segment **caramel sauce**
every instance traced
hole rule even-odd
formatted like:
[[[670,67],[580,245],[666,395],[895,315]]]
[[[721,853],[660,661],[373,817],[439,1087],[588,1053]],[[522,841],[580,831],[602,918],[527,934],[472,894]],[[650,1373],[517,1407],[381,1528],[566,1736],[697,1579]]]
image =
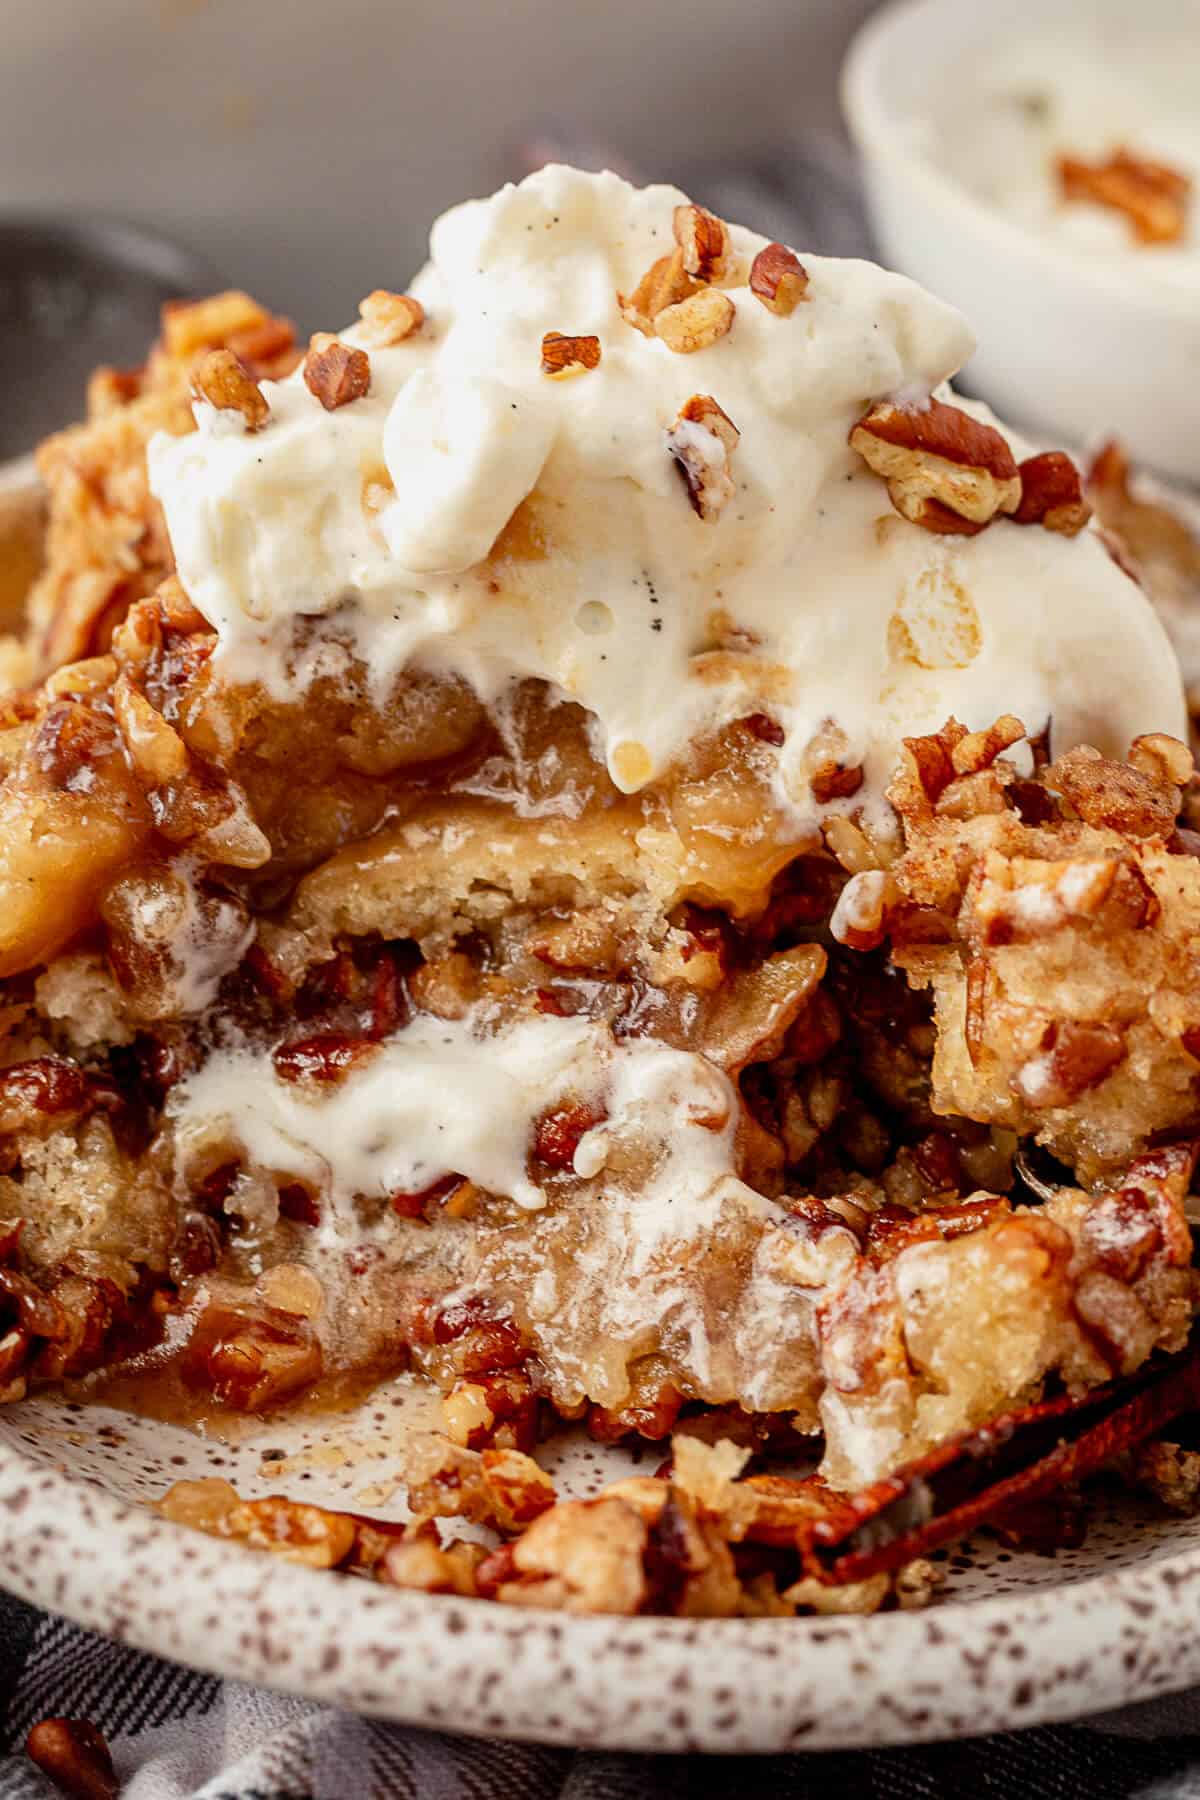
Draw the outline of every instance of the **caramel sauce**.
[[[137,1359],[102,1369],[81,1380],[62,1384],[61,1391],[66,1399],[90,1405],[102,1405],[136,1416],[191,1430],[200,1436],[235,1445],[253,1437],[271,1420],[328,1417],[349,1414],[365,1402],[376,1388],[399,1372],[397,1366],[335,1371],[323,1376],[306,1389],[267,1411],[247,1413],[219,1404],[210,1393],[183,1380],[177,1355],[156,1362]]]

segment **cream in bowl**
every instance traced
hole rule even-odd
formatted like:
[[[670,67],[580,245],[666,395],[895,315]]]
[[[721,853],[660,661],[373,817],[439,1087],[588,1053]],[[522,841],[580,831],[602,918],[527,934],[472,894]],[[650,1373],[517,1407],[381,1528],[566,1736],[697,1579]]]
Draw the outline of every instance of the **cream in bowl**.
[[[1200,7],[1195,0],[1151,0],[1134,11],[1111,0],[1017,0],[1001,13],[934,0],[914,0],[878,14],[858,37],[846,65],[842,92],[848,123],[861,151],[872,218],[884,257],[968,311],[983,345],[969,374],[986,398],[1037,431],[1080,443],[1116,432],[1140,461],[1187,482],[1200,472],[1200,409],[1193,398],[1200,365],[1200,131],[1193,96],[1200,51]]]

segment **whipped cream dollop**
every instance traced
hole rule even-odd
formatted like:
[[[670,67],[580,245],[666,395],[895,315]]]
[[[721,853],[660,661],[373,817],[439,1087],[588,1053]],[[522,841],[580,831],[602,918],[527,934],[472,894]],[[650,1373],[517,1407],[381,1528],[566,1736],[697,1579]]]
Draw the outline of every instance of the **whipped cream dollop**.
[[[805,824],[818,816],[809,785],[814,743],[837,728],[841,759],[864,765],[862,792],[832,806],[878,808],[903,734],[939,728],[951,713],[974,729],[1015,712],[1034,734],[1051,722],[1055,749],[1081,740],[1121,752],[1140,730],[1184,730],[1174,658],[1147,602],[1090,531],[1074,539],[1000,520],[974,538],[935,536],[894,513],[884,485],[847,446],[848,433],[869,403],[890,395],[918,405],[968,358],[974,342],[961,316],[906,279],[866,263],[803,255],[808,294],[788,317],[773,313],[746,286],[748,266],[765,239],[731,225],[733,327],[710,347],[683,355],[627,323],[617,302],[672,245],[677,191],[554,167],[442,217],[432,230],[430,263],[411,286],[427,312],[424,327],[394,347],[372,348],[362,326],[341,334],[370,355],[370,391],[329,412],[296,375],[264,385],[271,418],[258,432],[201,402],[194,436],[155,440],[149,462],[185,589],[220,634],[219,667],[285,695],[337,651],[294,653],[296,620],[318,618],[362,655],[381,690],[405,667],[457,674],[494,704],[521,678],[539,678],[592,715],[597,747],[619,788],[635,792],[680,756],[699,731],[760,711],[782,725],[777,797]],[[728,460],[715,438],[700,445],[716,479],[734,484],[715,517],[694,511],[668,439],[689,399],[711,396],[741,434]],[[551,331],[599,339],[599,365],[559,381],[542,372],[542,337]]]

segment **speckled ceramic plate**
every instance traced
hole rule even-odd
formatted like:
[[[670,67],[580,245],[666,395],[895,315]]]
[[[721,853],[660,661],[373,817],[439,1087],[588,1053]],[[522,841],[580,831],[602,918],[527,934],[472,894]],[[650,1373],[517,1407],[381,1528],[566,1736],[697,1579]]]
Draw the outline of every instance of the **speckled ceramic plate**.
[[[944,1595],[930,1611],[864,1618],[732,1621],[572,1618],[408,1593],[308,1570],[171,1525],[144,1508],[178,1477],[219,1473],[251,1495],[272,1492],[400,1516],[394,1443],[428,1403],[399,1382],[347,1417],[267,1426],[238,1444],[207,1442],[178,1428],[44,1399],[6,1409],[0,1419],[0,1582],[24,1597],[123,1640],[194,1666],[368,1712],[437,1727],[566,1743],[651,1749],[772,1750],[908,1741],[1064,1719],[1200,1681],[1200,1638],[1193,1595],[1200,1591],[1200,1522],[1167,1521],[1133,1502],[1095,1524],[1085,1549],[1048,1559],[1013,1554],[984,1539],[947,1558]],[[629,1458],[568,1442],[557,1451],[559,1487],[584,1495],[629,1466]]]

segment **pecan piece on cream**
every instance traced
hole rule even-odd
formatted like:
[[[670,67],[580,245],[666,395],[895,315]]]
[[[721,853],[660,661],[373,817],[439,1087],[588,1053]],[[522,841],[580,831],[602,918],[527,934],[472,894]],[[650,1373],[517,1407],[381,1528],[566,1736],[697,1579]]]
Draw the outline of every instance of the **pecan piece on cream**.
[[[807,296],[809,277],[795,252],[778,242],[772,242],[757,253],[751,266],[749,278],[750,289],[763,305],[778,316],[789,316]]]
[[[666,436],[667,448],[674,459],[693,509],[703,521],[714,521],[736,490],[729,468],[731,458],[740,438],[740,432],[714,398],[708,395],[694,395],[686,402]]]
[[[377,288],[359,303],[360,331],[373,347],[386,347],[397,344],[421,328],[425,320],[424,307],[414,297]]]
[[[1091,163],[1069,155],[1059,156],[1056,166],[1061,195],[1068,202],[1086,201],[1124,213],[1138,241],[1147,244],[1177,242],[1185,232],[1187,204],[1192,185],[1189,177],[1163,163],[1143,158],[1122,147],[1112,152],[1106,160]]]
[[[701,285],[685,270],[683,250],[677,249],[653,262],[630,295],[617,294],[617,300],[624,320],[647,336],[655,336],[655,321],[660,313],[698,292]]]
[[[326,411],[333,411],[367,395],[370,383],[370,363],[366,351],[342,343],[331,334],[319,333],[313,336],[304,363],[304,380],[306,386]]]
[[[1081,477],[1072,459],[1063,452],[1050,451],[1025,459],[1019,466],[1021,485],[1021,501],[1012,515],[1015,524],[1039,524],[1049,530],[1073,537],[1088,523],[1092,510],[1083,495]]]
[[[543,337],[541,347],[541,370],[548,377],[561,380],[595,369],[601,360],[601,347],[599,338],[594,335],[569,336],[558,332],[548,332]]]
[[[702,288],[691,296],[659,312],[654,321],[655,334],[673,351],[679,354],[691,354],[711,347],[729,332],[733,324],[736,310],[733,302],[727,295],[713,288]]]
[[[905,407],[886,401],[872,406],[850,433],[849,442],[873,471],[885,480],[892,503],[903,516],[931,531],[971,534],[987,525],[999,512],[1013,513],[1021,501],[1021,478],[1008,443],[998,431],[955,406],[932,397],[924,408]]]
[[[232,411],[241,415],[247,429],[254,431],[260,429],[270,417],[270,408],[265,396],[235,353],[228,349],[216,349],[204,354],[193,371],[192,385],[195,396],[207,402],[219,411]]]
[[[703,283],[719,282],[728,278],[733,260],[728,230],[724,222],[695,203],[676,206],[673,216],[673,228],[675,239],[683,255],[683,264],[687,273]]]

